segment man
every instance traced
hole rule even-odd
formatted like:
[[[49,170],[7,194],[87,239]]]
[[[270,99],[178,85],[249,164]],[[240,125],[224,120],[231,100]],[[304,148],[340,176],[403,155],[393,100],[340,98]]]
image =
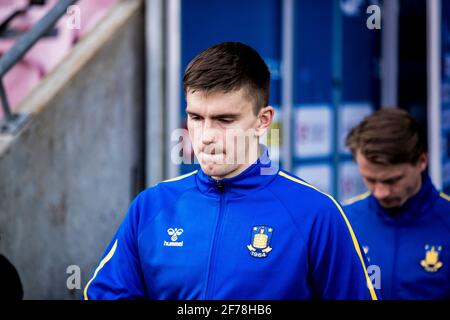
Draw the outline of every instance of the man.
[[[368,192],[349,201],[345,209],[371,264],[380,266],[381,274],[381,288],[384,299],[450,299],[450,197],[436,190],[426,172],[428,162],[426,140],[424,135],[417,122],[405,111],[393,108],[378,111],[367,117],[357,126],[349,132],[346,142],[354,157],[367,188]]]
[[[222,43],[203,51],[187,67],[184,77],[184,86],[187,102],[188,128],[194,151],[201,168],[191,173],[158,184],[141,193],[132,204],[124,221],[108,247],[99,265],[84,291],[84,299],[313,299],[378,299],[365,270],[364,255],[342,210],[336,201],[298,178],[272,165],[266,149],[259,146],[259,139],[272,123],[274,109],[268,105],[270,74],[265,63],[255,50],[241,43]]]

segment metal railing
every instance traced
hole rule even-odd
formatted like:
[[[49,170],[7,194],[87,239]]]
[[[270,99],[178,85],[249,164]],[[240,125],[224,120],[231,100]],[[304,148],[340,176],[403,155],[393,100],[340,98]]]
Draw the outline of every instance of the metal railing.
[[[12,113],[3,83],[3,76],[18,62],[19,62],[32,46],[51,29],[60,18],[62,16],[67,12],[67,8],[77,2],[79,0],[59,0],[51,10],[27,32],[18,38],[14,46],[3,55],[0,59],[0,100],[4,114],[4,118],[0,123],[0,133],[14,133],[22,127],[29,119],[28,115],[15,113]]]

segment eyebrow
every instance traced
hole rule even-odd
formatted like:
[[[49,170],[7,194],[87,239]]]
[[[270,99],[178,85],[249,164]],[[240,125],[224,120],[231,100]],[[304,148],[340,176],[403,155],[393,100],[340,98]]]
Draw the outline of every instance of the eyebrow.
[[[402,177],[403,179],[403,176],[405,175],[401,174],[400,175],[392,177],[390,177],[386,179],[381,180],[381,182],[387,182],[391,181],[400,180]]]
[[[210,118],[215,120],[219,119],[228,118],[235,119],[239,117],[240,115],[241,114],[226,113],[224,114],[220,114],[211,116]],[[188,111],[186,109],[186,113],[189,115],[193,116],[204,117],[194,112]]]
[[[386,179],[375,179],[371,177],[366,177],[364,178],[370,181],[378,181],[382,183],[386,183],[387,182],[399,180],[405,176],[402,174],[400,174],[400,175],[392,177],[390,177]]]

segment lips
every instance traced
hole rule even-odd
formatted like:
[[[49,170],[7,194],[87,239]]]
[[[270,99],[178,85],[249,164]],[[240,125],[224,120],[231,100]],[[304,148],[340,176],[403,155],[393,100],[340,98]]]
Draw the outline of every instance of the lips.
[[[213,153],[208,153],[202,152],[201,155],[205,157],[212,157],[210,158],[214,157],[214,158],[218,157],[222,157],[225,155],[222,153],[217,153],[219,154]]]
[[[221,148],[220,149],[215,147],[206,147],[202,149],[201,152],[202,153],[210,155],[220,154],[224,153],[223,150],[220,150]]]
[[[217,164],[221,164],[223,162],[225,155],[222,153],[217,154],[215,153],[209,153],[201,152],[201,161],[204,162],[212,162]]]

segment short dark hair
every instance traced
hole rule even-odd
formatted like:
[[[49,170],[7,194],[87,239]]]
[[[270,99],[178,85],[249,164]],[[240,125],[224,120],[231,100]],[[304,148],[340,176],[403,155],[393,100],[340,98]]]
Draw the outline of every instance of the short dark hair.
[[[358,150],[370,163],[385,165],[394,165],[403,163],[416,164],[422,154],[427,152],[427,141],[423,130],[417,121],[407,112],[398,108],[386,108],[375,112],[364,118],[362,122],[351,130],[347,136],[346,141],[346,145],[351,151],[355,159]]]
[[[243,88],[247,90],[247,94],[254,100],[254,110],[256,115],[262,107],[268,106],[270,86],[270,73],[266,64],[257,51],[249,46],[239,42],[224,42],[213,46],[203,51],[194,58],[188,65],[185,71],[183,80],[185,93],[199,91],[203,91],[207,93],[214,92],[223,92],[225,93]]]

